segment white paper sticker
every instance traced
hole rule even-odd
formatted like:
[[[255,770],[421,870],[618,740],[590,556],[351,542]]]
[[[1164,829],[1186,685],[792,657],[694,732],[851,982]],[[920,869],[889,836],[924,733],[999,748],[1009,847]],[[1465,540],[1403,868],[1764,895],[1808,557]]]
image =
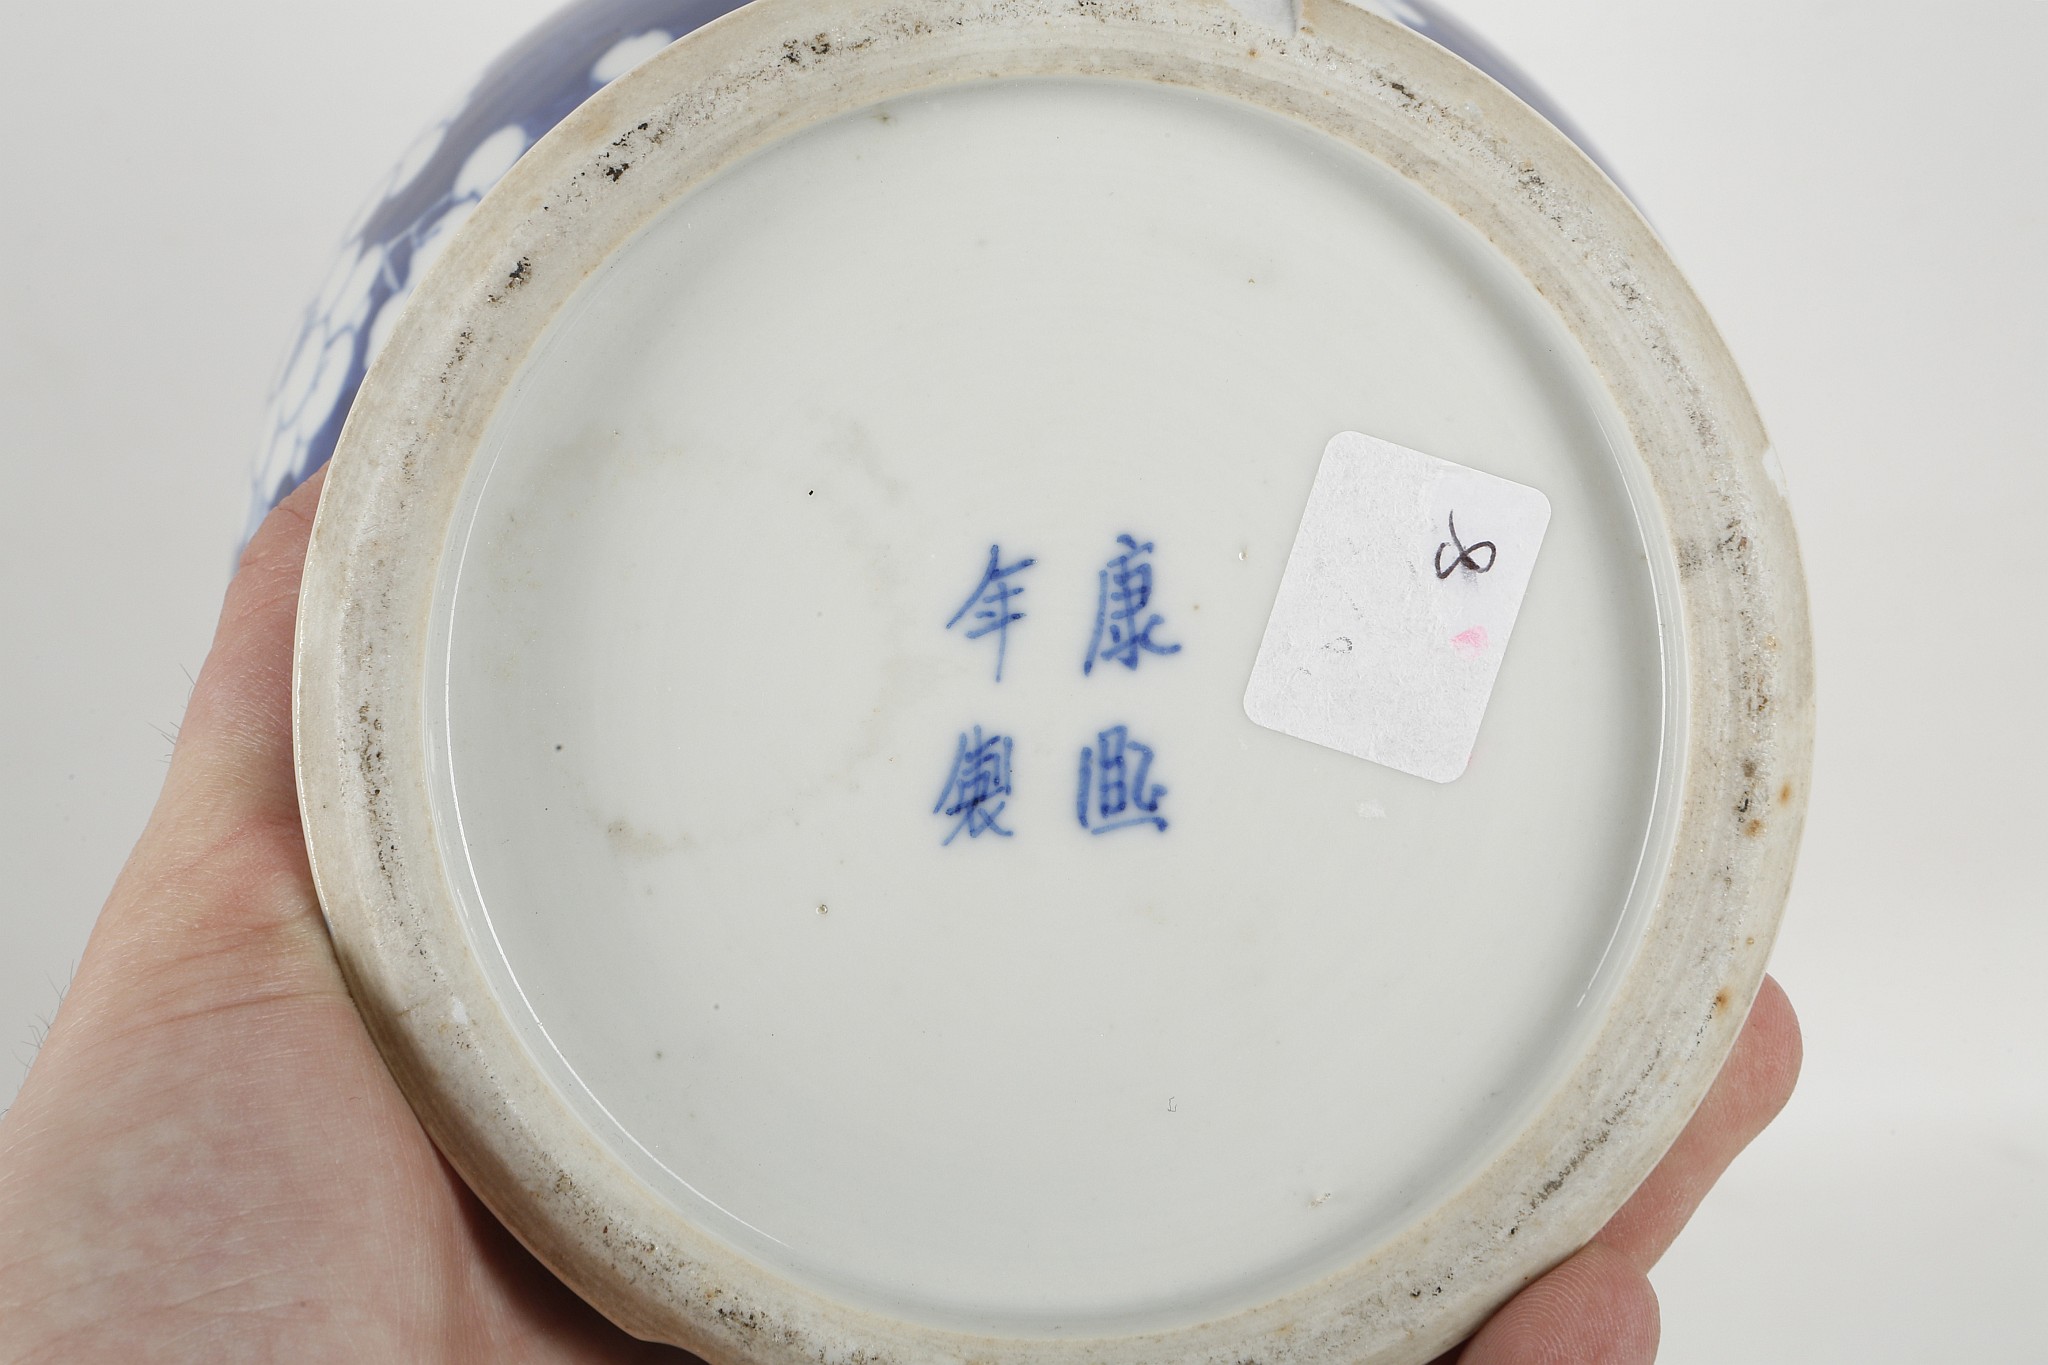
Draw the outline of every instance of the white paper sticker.
[[[1468,764],[1550,515],[1549,499],[1534,489],[1356,432],[1334,437],[1325,449],[1245,694],[1245,712],[1260,725],[1436,782],[1454,781]]]

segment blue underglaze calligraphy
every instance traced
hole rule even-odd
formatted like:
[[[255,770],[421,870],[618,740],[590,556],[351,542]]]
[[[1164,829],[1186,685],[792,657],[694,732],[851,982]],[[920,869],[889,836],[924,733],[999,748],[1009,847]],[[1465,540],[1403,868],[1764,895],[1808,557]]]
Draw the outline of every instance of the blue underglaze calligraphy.
[[[941,843],[948,846],[964,830],[971,840],[990,833],[1008,839],[1014,832],[998,823],[1012,790],[1012,738],[992,733],[984,737],[981,727],[975,726],[970,733],[960,733],[950,775],[932,811],[956,822]]]
[[[1150,747],[1130,740],[1128,726],[1118,725],[1099,732],[1095,743],[1080,750],[1076,814],[1081,826],[1096,835],[1148,824],[1163,833],[1169,825],[1159,810],[1167,789],[1162,785],[1148,783],[1155,752]]]
[[[1149,611],[1153,590],[1152,541],[1140,542],[1128,533],[1117,537],[1122,550],[1099,571],[1099,592],[1094,634],[1081,671],[1087,676],[1098,661],[1114,661],[1135,672],[1143,655],[1170,655],[1181,651],[1180,643],[1161,643],[1153,638],[1153,632],[1164,623],[1159,613]]]
[[[999,544],[991,544],[987,563],[979,582],[959,609],[945,625],[949,631],[965,619],[972,621],[965,632],[967,640],[976,640],[992,634],[997,638],[995,681],[1001,682],[1006,654],[1008,626],[1024,618],[1024,611],[1012,607],[1013,601],[1024,593],[1023,585],[1011,583],[1011,578],[1034,565],[1035,559],[1025,558],[1003,566]]]

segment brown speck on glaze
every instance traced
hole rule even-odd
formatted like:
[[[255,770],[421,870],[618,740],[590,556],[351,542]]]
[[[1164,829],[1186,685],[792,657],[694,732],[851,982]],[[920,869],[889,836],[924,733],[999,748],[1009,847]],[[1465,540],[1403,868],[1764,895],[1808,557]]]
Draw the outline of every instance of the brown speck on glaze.
[[[1693,577],[1706,567],[1707,557],[1697,541],[1690,538],[1683,538],[1676,545],[1676,565],[1682,579]]]
[[[618,818],[607,823],[605,833],[609,845],[616,854],[644,858],[657,857],[691,847],[695,842],[685,833],[664,836],[624,818]]]

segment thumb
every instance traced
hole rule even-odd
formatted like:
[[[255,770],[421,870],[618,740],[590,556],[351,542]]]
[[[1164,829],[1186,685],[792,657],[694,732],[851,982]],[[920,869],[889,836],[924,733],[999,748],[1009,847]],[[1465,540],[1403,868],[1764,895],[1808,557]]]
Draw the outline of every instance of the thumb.
[[[76,1046],[173,1018],[187,1018],[257,998],[344,992],[313,893],[300,824],[292,759],[291,694],[292,645],[301,568],[323,477],[318,473],[270,514],[248,548],[226,595],[212,648],[196,682],[162,793],[96,924],[76,977],[23,1091],[26,1099],[44,1063]]]
[[[190,699],[163,793],[146,835],[175,832],[179,844],[196,852],[233,836],[252,821],[298,826],[298,812],[292,756],[291,699],[292,646],[303,563],[325,470],[321,469],[270,513],[248,545],[226,595],[213,643]]]

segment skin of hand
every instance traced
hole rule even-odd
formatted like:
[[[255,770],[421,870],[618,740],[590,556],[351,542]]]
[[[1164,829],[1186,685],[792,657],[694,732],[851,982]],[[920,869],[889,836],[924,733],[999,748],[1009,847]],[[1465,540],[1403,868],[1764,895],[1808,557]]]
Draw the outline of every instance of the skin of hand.
[[[307,863],[293,776],[289,680],[298,587],[320,476],[274,511],[244,556],[191,701],[161,798],[98,920],[72,986],[14,1105],[0,1120],[0,1360],[690,1361],[686,1353],[628,1338],[554,1279],[480,1205],[427,1139],[360,1024],[326,936]],[[1631,1365],[1655,1358],[1659,1311],[1646,1275],[1726,1165],[1787,1101],[1800,1064],[1799,1031],[1783,992],[1767,979],[1737,1046],[1695,1119],[1645,1184],[1588,1246],[1524,1289],[1448,1360],[1465,1365]]]

